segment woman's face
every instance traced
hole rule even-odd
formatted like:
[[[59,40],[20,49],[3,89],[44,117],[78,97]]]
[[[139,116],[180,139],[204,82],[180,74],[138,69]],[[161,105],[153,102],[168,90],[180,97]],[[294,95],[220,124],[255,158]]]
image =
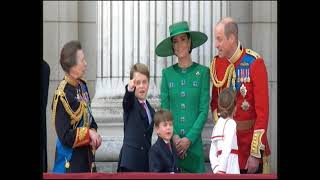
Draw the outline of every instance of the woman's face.
[[[87,65],[86,61],[85,60],[84,54],[82,48],[81,50],[77,50],[76,57],[76,62],[78,62],[74,66],[70,68],[70,75],[72,75],[75,79],[79,79],[83,77],[86,71]]]
[[[173,47],[175,55],[180,59],[185,57],[189,55],[189,51],[191,44],[191,39],[188,39],[188,37],[186,33],[184,33],[173,37],[172,39],[173,43]]]

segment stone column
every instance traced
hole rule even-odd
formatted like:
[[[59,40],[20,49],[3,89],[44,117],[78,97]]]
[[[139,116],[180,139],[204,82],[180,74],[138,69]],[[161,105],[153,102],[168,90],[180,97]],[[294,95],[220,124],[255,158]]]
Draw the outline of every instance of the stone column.
[[[277,109],[277,47],[277,1],[266,1],[258,2],[252,1],[252,49],[254,50],[262,56],[266,65],[268,73],[269,89],[269,118],[268,135],[269,145],[271,149],[271,159],[270,157],[271,171],[273,173],[277,173]]]

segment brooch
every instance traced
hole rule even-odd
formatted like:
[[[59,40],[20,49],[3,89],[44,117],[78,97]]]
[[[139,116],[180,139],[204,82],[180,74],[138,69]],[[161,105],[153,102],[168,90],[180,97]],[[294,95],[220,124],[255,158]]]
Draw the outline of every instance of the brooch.
[[[247,90],[245,86],[244,85],[243,83],[240,88],[240,92],[244,99],[245,95],[246,97]]]
[[[244,100],[241,106],[241,108],[245,111],[247,111],[249,109],[250,105],[246,100]]]

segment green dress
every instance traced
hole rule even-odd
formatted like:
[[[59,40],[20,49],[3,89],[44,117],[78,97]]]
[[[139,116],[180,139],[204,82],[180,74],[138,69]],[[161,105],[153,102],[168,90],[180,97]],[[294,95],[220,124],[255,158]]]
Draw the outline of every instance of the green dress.
[[[178,166],[183,169],[184,172],[197,173],[203,173],[205,172],[203,147],[201,135],[204,126],[207,120],[209,105],[209,101],[210,97],[209,93],[210,89],[209,72],[209,68],[194,62],[190,67],[184,69],[175,64],[163,70],[162,72],[161,93],[160,92],[161,100],[161,108],[166,109],[172,112],[173,118],[174,135],[178,135],[180,138],[187,137],[191,142],[189,149],[187,151],[187,155],[183,160],[179,159],[178,162]]]

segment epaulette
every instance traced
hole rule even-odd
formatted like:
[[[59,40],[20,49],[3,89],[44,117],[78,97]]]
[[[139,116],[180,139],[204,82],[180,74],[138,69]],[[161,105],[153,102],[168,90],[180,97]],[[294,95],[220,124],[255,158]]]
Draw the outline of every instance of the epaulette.
[[[67,81],[66,80],[62,80],[59,85],[55,92],[53,99],[52,106],[53,104],[52,114],[51,118],[54,126],[55,128],[54,121],[55,123],[56,109],[58,101],[61,96],[64,97],[65,97],[64,89],[67,83]]]
[[[67,82],[65,79],[61,81],[56,91],[55,92],[53,100],[52,119],[52,121],[55,128],[55,124],[56,110],[59,99],[60,99],[62,103],[65,110],[70,117],[71,123],[71,125],[75,125],[75,128],[81,118],[83,114],[86,116],[87,111],[85,102],[84,101],[80,101],[80,104],[77,110],[75,111],[73,111],[68,102],[65,94],[64,89],[67,83]],[[84,117],[86,124],[87,120],[86,122],[87,117]],[[87,127],[87,124],[86,125]]]
[[[254,51],[250,49],[246,49],[246,53],[254,57],[255,57],[255,59],[262,57],[257,53]]]

